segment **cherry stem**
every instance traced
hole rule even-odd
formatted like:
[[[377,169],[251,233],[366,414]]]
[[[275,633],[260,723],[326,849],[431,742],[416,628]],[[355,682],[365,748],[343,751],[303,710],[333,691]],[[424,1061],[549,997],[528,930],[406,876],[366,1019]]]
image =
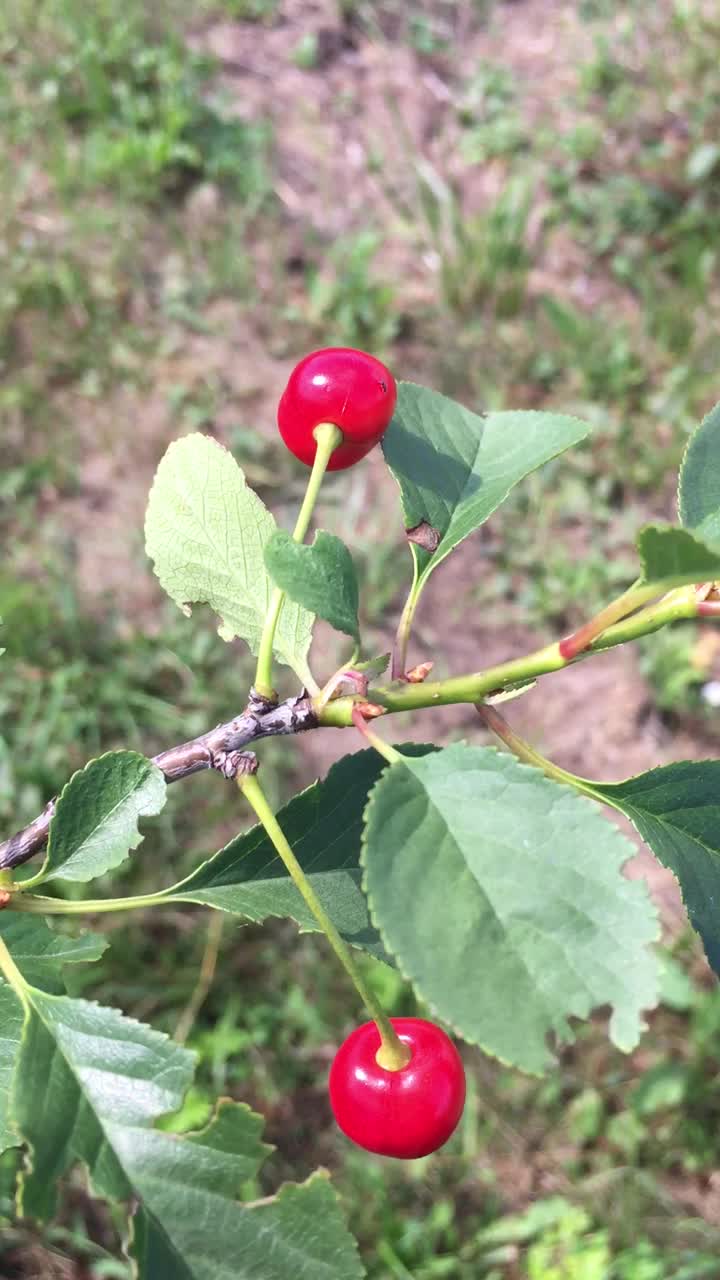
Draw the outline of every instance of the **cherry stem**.
[[[391,765],[403,761],[403,757],[397,750],[387,743],[377,734],[371,730],[359,704],[355,704],[352,711],[352,722],[367,743],[377,751]]]
[[[381,1042],[377,1057],[378,1064],[388,1070],[401,1070],[410,1060],[410,1051],[399,1038],[390,1020],[365,982],[350,951],[320,901],[293,852],[255,775],[244,775],[237,778],[237,784],[261,823],[293,882],[353,983],[377,1028]]]
[[[332,453],[343,441],[342,433],[336,425],[329,423],[320,423],[313,432],[317,447],[305,494],[292,536],[293,540],[298,543],[303,541],[307,533],[320,490]],[[285,595],[282,589],[275,587],[271,596],[260,642],[254,686],[260,695],[273,701],[277,696],[272,683],[272,666],[274,638]],[[317,687],[311,692],[318,693]]]

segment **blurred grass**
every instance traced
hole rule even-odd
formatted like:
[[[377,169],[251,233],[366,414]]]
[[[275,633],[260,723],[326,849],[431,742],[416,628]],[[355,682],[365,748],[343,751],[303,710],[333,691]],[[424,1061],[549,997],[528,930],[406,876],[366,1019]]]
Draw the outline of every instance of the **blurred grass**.
[[[471,41],[493,17],[492,4],[338,2],[307,36],[280,0],[169,0],[152,8],[136,0],[20,0],[0,12],[0,422],[3,456],[0,492],[2,645],[0,804],[3,830],[26,822],[89,755],[124,744],[152,753],[235,712],[252,672],[246,655],[222,646],[209,621],[146,606],[140,618],[114,595],[86,597],[77,574],[78,535],[57,516],[66,500],[81,501],[87,452],[134,447],[100,416],[122,390],[138,405],[159,386],[177,429],[219,430],[275,505],[299,482],[274,443],[258,436],[241,402],[228,419],[225,371],[212,368],[166,385],[157,370],[198,337],[226,344],[211,307],[229,297],[276,358],[335,341],[383,352],[396,368],[478,405],[557,406],[595,422],[593,444],[525,485],[494,521],[484,549],[492,569],[473,591],[484,612],[554,632],[590,612],[632,576],[632,531],[645,517],[671,515],[674,469],[690,428],[717,393],[720,196],[720,22],[711,5],[685,0],[646,7],[612,0],[577,0],[587,40],[571,88],[533,104],[522,76],[484,54],[460,73],[452,63],[460,18]],[[218,1091],[247,1099],[265,1113],[276,1152],[261,1180],[260,1192],[324,1163],[333,1168],[373,1280],[674,1280],[718,1274],[717,1145],[720,1002],[683,939],[642,1049],[628,1061],[608,1048],[601,1019],[582,1032],[548,1081],[526,1080],[467,1050],[471,1100],[461,1130],[441,1156],[405,1169],[350,1151],[331,1126],[323,1083],[333,1047],[355,1019],[355,1005],[321,943],[283,924],[246,930],[224,921],[217,977],[188,1034],[199,1061],[198,1081],[178,1124],[200,1124]],[[199,37],[215,19],[253,23],[257,44],[288,29],[288,64],[306,73],[308,98],[339,49],[389,51],[447,86],[440,147],[422,147],[397,102],[364,158],[362,216],[341,214],[332,248],[316,211],[327,192],[312,192],[307,210],[287,211],[270,101],[247,109]],[[107,922],[113,946],[83,989],[173,1033],[190,1003],[208,933],[201,911]],[[120,1257],[121,1219],[87,1199],[80,1175],[68,1180],[62,1220],[46,1232],[10,1221],[8,1158],[0,1167],[0,1258],[7,1277],[67,1275],[67,1259],[92,1276],[128,1276]],[[199,778],[178,789],[117,886],[138,893],[178,876],[242,824],[218,779]],[[640,661],[657,709],[672,723],[711,728],[701,691],[718,664],[707,634],[678,631],[644,646]],[[366,582],[365,619],[383,648],[405,566],[383,540],[388,524],[360,483],[334,495]],[[368,978],[393,1012],[414,1012],[414,1001],[395,973],[368,963]],[[288,748],[266,743],[262,754],[273,793],[287,793],[294,767]],[[495,179],[480,201],[470,195],[485,168]]]

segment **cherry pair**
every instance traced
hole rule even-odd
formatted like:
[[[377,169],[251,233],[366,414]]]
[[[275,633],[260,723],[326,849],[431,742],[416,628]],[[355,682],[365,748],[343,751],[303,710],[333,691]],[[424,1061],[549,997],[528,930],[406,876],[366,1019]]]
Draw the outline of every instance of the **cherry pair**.
[[[389,1069],[376,1060],[382,1042],[377,1025],[372,1021],[358,1027],[341,1046],[332,1064],[329,1083],[331,1105],[339,1127],[352,1141],[371,1152],[406,1159],[428,1155],[447,1141],[461,1117],[465,1096],[465,1078],[461,1058],[446,1033],[430,1022],[416,1018],[390,1019],[397,1038],[409,1051],[409,1062],[395,1070]],[[302,462],[312,467],[317,449],[315,430],[323,422],[337,426],[344,437],[331,454],[327,470],[343,470],[360,460],[378,443],[393,416],[397,395],[395,380],[387,368],[370,354],[346,348],[329,348],[308,354],[293,370],[278,407],[278,427],[286,446]]]

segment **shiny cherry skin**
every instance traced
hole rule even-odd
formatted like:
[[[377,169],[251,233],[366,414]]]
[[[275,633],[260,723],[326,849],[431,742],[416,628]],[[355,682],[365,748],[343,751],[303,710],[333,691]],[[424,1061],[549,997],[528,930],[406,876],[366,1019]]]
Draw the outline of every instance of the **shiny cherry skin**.
[[[370,354],[350,348],[326,348],[311,353],[298,363],[292,372],[278,406],[278,427],[284,443],[300,461],[311,467],[317,451],[313,431],[322,422],[331,422],[343,432],[343,441],[333,452],[328,467],[330,471],[346,469],[362,458],[379,442],[393,415],[397,396],[396,382],[387,367]]]
[[[401,1159],[414,1159],[430,1154],[445,1143],[457,1126],[463,1110],[466,1088],[464,1069],[459,1053],[445,1032],[431,1022],[417,1018],[393,1018],[391,1022],[400,1039],[411,1049],[411,1061],[403,1068],[393,1072],[378,1065],[376,1055],[380,1045],[379,1032],[372,1021],[355,1029],[341,1046],[332,1064],[329,1080],[330,1101],[336,1121],[346,1136],[368,1151]]]

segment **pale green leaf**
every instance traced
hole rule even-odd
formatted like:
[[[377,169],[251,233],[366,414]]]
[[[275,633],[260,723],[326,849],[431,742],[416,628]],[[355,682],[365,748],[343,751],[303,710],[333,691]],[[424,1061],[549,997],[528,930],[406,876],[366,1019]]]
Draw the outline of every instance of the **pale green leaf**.
[[[353,669],[365,673],[370,677],[382,674],[387,668],[389,664],[391,656],[390,651],[365,660],[354,662]]]
[[[316,533],[313,544],[297,544],[285,530],[276,530],[265,545],[265,565],[272,579],[286,594],[288,598],[329,623],[333,628],[359,640],[358,608],[359,594],[357,578],[351,554],[340,538],[321,530]]]
[[[371,915],[386,946],[423,1000],[461,1035],[502,1060],[537,1073],[555,1061],[546,1039],[550,1031],[563,1042],[573,1040],[570,1018],[586,1018],[597,1006],[612,1005],[610,1033],[614,1043],[626,1051],[635,1047],[642,1025],[641,1012],[656,1003],[657,959],[648,944],[658,936],[657,919],[644,885],[623,878],[621,868],[635,849],[589,800],[494,749],[459,745],[390,767],[376,784],[368,804],[363,858]]]
[[[707,543],[715,546],[720,545],[720,404],[717,404],[694,432],[688,444],[681,467],[679,487],[679,512],[682,523],[688,528],[693,530]]]
[[[119,865],[144,839],[137,826],[140,817],[157,815],[165,805],[166,784],[161,770],[144,756],[132,751],[115,751],[93,760],[69,780],[59,797],[51,823],[46,857],[42,870],[43,880],[59,879],[78,882],[88,881]]]
[[[221,619],[220,633],[225,640],[241,637],[257,653],[272,588],[264,563],[264,548],[275,528],[275,521],[255,492],[247,485],[244,474],[230,453],[211,438],[196,432],[171,444],[159,465],[149,497],[145,526],[146,548],[162,586],[186,613],[192,603],[207,603]],[[274,652],[281,661],[292,667],[304,682],[307,677],[306,657],[311,639],[313,616],[289,600],[284,603],[275,634]]]
[[[177,1110],[192,1076],[193,1056],[161,1034],[114,1011],[80,1000],[48,995],[31,987],[26,990],[27,1010],[20,1054],[12,1085],[12,1116],[17,1129],[29,1146],[30,1157],[21,1188],[20,1210],[31,1216],[48,1217],[55,1211],[57,1179],[81,1160],[87,1167],[93,1192],[111,1200],[136,1201],[135,1248],[141,1280],[286,1280],[291,1276],[307,1280],[360,1280],[363,1271],[330,1186],[322,1177],[283,1191],[256,1207],[245,1207],[237,1201],[240,1185],[256,1173],[267,1151],[260,1140],[261,1119],[242,1104],[226,1102],[206,1131],[185,1139],[152,1127],[161,1115]]]
[[[0,979],[0,1153],[13,1146],[18,1145],[20,1141],[9,1114],[9,1092],[20,1044],[23,1024],[23,1011],[22,1006],[15,992]]]
[[[714,549],[706,544],[695,534],[678,526],[653,524],[646,526],[639,532],[638,547],[642,564],[641,584],[648,584],[657,588],[658,594],[674,587],[716,579],[720,574],[720,548]]]
[[[396,412],[382,442],[385,458],[399,485],[407,530],[427,526],[423,540],[428,547],[436,543],[434,551],[410,542],[422,580],[461,542],[497,509],[515,485],[533,471],[585,437],[591,428],[576,418],[553,412],[518,411],[494,412],[480,416],[436,392],[409,382],[399,383]]]

